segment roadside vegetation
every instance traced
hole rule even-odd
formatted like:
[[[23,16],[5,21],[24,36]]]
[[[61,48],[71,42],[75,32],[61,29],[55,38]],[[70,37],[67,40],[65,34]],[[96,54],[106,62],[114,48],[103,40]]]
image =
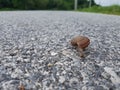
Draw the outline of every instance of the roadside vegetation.
[[[74,10],[74,0],[0,0],[0,11],[4,11],[19,10]],[[116,5],[104,7],[97,5],[94,0],[91,0],[91,6],[89,0],[78,0],[78,11],[87,12],[93,12],[98,13],[111,14],[120,15],[120,6]],[[89,7],[90,6],[92,7]]]
[[[120,15],[120,6],[118,5],[113,5],[111,6],[103,6],[105,7],[99,6],[93,6],[89,8],[78,9],[78,11],[87,12],[93,12],[98,13],[109,14]]]
[[[0,10],[74,10],[74,0],[0,0]],[[78,0],[78,8],[87,8],[89,5],[89,1],[87,0]],[[92,3],[91,6],[96,5],[94,1],[95,0],[91,0]]]

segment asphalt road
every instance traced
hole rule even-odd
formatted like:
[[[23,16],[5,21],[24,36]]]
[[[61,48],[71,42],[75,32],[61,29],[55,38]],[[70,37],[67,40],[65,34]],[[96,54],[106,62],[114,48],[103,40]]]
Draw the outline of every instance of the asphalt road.
[[[2,11],[0,14],[0,90],[16,90],[22,86],[27,90],[120,90],[120,16],[100,14],[91,13],[87,13],[68,11],[6,11]],[[90,39],[91,43],[84,53],[85,53],[85,58],[80,58],[78,52],[70,45],[69,41],[74,37],[79,35],[86,36]]]

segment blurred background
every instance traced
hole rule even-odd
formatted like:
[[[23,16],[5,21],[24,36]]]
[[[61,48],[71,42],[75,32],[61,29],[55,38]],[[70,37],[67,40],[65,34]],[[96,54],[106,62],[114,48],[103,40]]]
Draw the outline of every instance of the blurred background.
[[[75,10],[89,12],[96,12],[105,13],[116,14],[120,14],[120,0],[0,0],[0,10]]]
[[[74,5],[75,1],[77,1],[78,8],[83,8],[88,7],[89,3],[89,0],[4,0],[0,0],[0,8],[3,9],[1,8],[8,9],[12,9],[27,10],[72,10],[74,9]],[[95,0],[90,0],[92,2],[92,6],[95,5],[96,5],[94,1]]]

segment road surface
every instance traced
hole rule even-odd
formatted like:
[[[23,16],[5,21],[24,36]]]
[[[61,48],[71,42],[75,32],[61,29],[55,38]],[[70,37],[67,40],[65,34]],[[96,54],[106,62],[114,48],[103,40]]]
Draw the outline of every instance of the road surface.
[[[27,90],[120,90],[120,16],[108,15],[101,14],[87,13],[68,11],[10,11],[2,11],[0,14],[0,90],[18,90],[22,85]],[[79,57],[79,53],[71,46],[69,41],[74,37],[79,35],[86,36],[90,38],[91,42],[89,46],[84,53],[86,57],[82,58]]]

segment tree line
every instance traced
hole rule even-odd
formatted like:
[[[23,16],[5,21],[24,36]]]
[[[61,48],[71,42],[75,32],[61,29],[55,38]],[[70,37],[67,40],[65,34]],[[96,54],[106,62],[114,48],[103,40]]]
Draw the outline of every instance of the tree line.
[[[74,8],[74,0],[0,0],[0,9],[5,8],[7,8],[19,10],[73,10]],[[78,8],[84,8],[89,6],[89,0],[78,0]],[[94,1],[95,0],[91,0],[92,2],[92,6],[95,5],[96,5]]]

